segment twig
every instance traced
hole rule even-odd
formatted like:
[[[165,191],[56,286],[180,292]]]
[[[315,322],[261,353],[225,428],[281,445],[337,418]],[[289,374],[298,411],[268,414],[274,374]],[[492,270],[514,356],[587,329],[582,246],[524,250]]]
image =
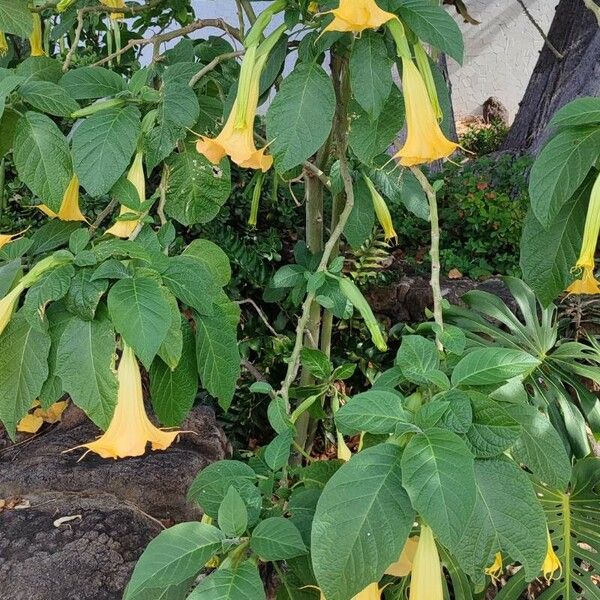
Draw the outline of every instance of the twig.
[[[163,166],[163,171],[159,188],[159,203],[157,209],[157,214],[159,218],[161,226],[166,224],[167,222],[164,210],[166,203],[166,193],[168,188],[169,168],[165,163]]]
[[[434,320],[440,326],[441,331],[436,333],[436,343],[439,349],[443,351],[443,346],[441,342],[439,333],[442,331],[444,326],[442,304],[443,298],[441,290],[440,277],[441,270],[440,259],[440,235],[438,211],[436,193],[426,177],[418,167],[410,167],[411,171],[419,182],[429,201],[431,228],[431,248],[430,252],[431,260],[431,277],[430,284],[432,289],[434,306]]]
[[[78,47],[84,25],[84,16],[85,14],[83,9],[77,10],[77,25],[72,43],[66,57],[62,68],[63,72],[67,72],[70,66],[73,57]]]
[[[197,20],[182,28],[153,36],[149,38],[133,39],[128,42],[125,46],[93,64],[92,66],[100,66],[127,52],[137,46],[145,46],[151,44],[162,44],[177,38],[185,36],[200,29],[211,27],[221,29],[229,34],[237,40],[241,42],[239,30],[225,22],[222,18],[215,19],[203,19]]]
[[[142,5],[127,6],[121,7],[111,7],[100,4],[81,8],[84,14],[93,13],[123,13],[133,15],[158,7],[166,0],[149,0],[146,4]],[[55,0],[36,7],[34,6],[28,8],[32,12],[40,13],[46,10],[55,9],[59,0]]]
[[[311,174],[317,177],[326,188],[330,190],[331,188],[331,182],[329,177],[320,169],[314,164],[306,160],[303,164],[305,170]]]
[[[238,51],[234,52],[226,53],[220,55],[216,57],[205,66],[197,73],[192,77],[188,85],[193,88],[197,82],[208,73],[216,68],[220,63],[225,61],[231,59],[243,56],[244,51]]]
[[[265,325],[270,332],[276,337],[281,337],[281,334],[277,333],[274,329],[269,323],[267,318],[265,314],[260,307],[256,304],[254,300],[250,299],[246,299],[235,302],[239,305],[246,304],[250,304],[254,308]]]
[[[587,8],[594,13],[598,21],[598,25],[600,26],[600,6],[595,3],[594,0],[583,0],[584,3]]]
[[[522,8],[525,14],[536,29],[540,34],[548,47],[556,57],[559,61],[564,59],[564,55],[560,52],[557,49],[549,39],[548,37],[541,27],[537,22],[524,3],[523,0],[516,0]]]
[[[90,227],[90,233],[92,236],[106,218],[110,216],[118,204],[118,199],[113,198],[109,203],[100,213],[96,219]]]
[[[246,13],[251,25],[254,24],[257,18],[256,14],[251,4],[248,0],[240,0],[240,3]]]

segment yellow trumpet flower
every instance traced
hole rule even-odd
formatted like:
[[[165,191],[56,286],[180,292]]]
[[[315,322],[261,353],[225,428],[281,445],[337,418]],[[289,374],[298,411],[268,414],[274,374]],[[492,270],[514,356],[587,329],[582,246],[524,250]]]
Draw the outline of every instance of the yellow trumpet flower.
[[[403,72],[402,81],[406,113],[407,131],[407,138],[403,147],[395,156],[403,166],[413,166],[430,162],[450,156],[458,148],[458,144],[447,139],[441,130],[427,88],[419,71],[411,59],[406,57],[402,57]]]
[[[100,0],[101,4],[108,7],[117,9],[121,8],[125,8],[124,0]],[[113,20],[120,20],[125,17],[124,13],[111,12],[110,17]]]
[[[346,462],[350,460],[352,456],[352,452],[351,451],[345,442],[343,435],[339,432],[337,432],[337,458]]]
[[[27,433],[35,433],[40,429],[44,422],[51,424],[59,422],[62,418],[62,414],[68,405],[68,401],[60,401],[53,404],[46,410],[40,408],[40,403],[36,400],[34,403],[34,411],[21,419],[17,426],[17,431]]]
[[[501,577],[503,570],[502,554],[499,552],[495,554],[495,559],[491,566],[486,568],[484,571],[486,575],[490,576],[493,582],[497,583]]]
[[[359,33],[367,29],[376,29],[393,19],[397,19],[396,15],[383,10],[377,4],[374,0],[340,0],[339,7],[324,14],[334,14],[334,20],[324,28],[324,32],[333,31]]]
[[[379,222],[384,231],[384,237],[385,241],[393,240],[397,240],[397,234],[394,228],[392,218],[388,207],[384,199],[375,187],[372,181],[365,175],[363,175],[365,181],[369,189],[375,212]]]
[[[79,180],[74,174],[64,194],[62,203],[58,213],[56,213],[47,206],[43,204],[37,206],[38,209],[51,218],[57,218],[62,221],[86,221],[85,217],[82,213],[79,206]]]
[[[437,548],[432,531],[428,526],[422,524],[421,533],[412,568],[409,600],[443,600],[442,570]]]
[[[6,245],[21,238],[23,235],[29,228],[26,229],[14,234],[0,234],[0,249]]]
[[[380,600],[384,588],[380,588],[378,582],[375,582],[366,587],[366,588],[354,596],[352,600]]]
[[[547,552],[542,567],[542,572],[547,583],[549,584],[553,579],[560,578],[562,574],[562,565],[560,560],[554,550],[551,537],[549,531],[547,531]],[[558,577],[556,574],[558,571]]]
[[[112,419],[108,428],[102,436],[94,441],[78,446],[72,450],[83,447],[88,449],[81,458],[85,457],[90,452],[95,452],[103,458],[111,458],[115,459],[129,457],[140,456],[145,453],[148,442],[150,442],[153,450],[166,450],[174,441],[181,431],[165,431],[154,426],[149,419],[145,411],[140,370],[133,350],[125,344],[117,372],[118,380],[118,395],[117,404]]]
[[[248,49],[242,62],[238,91],[237,96],[228,118],[222,130],[216,138],[201,136],[196,145],[196,149],[214,164],[218,164],[227,154],[232,161],[241,167],[267,172],[273,164],[273,157],[265,154],[266,148],[257,149],[254,140],[254,123],[258,106],[260,77],[268,56],[268,53],[256,59],[256,46]]]
[[[9,48],[8,43],[6,36],[4,32],[0,31],[0,56],[4,56],[8,51]]]
[[[143,152],[137,152],[127,177],[130,182],[134,185],[138,193],[141,204],[146,201],[146,189],[143,162]],[[122,220],[118,221],[105,232],[121,238],[129,238],[139,224],[139,218],[132,220]],[[142,217],[141,213],[137,213],[122,204],[119,215],[133,214]]]
[[[573,270],[581,276],[567,288],[567,292],[574,294],[600,294],[600,283],[595,277],[595,255],[598,238],[600,231],[600,174],[593,187],[585,225],[582,247],[579,258]]]
[[[42,37],[42,28],[41,19],[39,13],[32,13],[33,23],[33,28],[31,36],[29,38],[31,49],[30,55],[33,57],[47,56],[43,48]]]
[[[0,336],[8,324],[13,314],[21,293],[25,289],[25,285],[21,282],[0,300]]]

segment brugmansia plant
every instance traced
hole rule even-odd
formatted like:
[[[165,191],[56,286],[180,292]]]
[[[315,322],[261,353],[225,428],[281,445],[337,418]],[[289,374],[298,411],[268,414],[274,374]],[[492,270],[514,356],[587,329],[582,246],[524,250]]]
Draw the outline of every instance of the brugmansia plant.
[[[177,524],[155,538],[138,561],[123,599],[266,600],[260,564],[271,563],[284,600],[375,600],[383,597],[428,600],[481,598],[487,586],[504,584],[498,598],[516,598],[537,578],[543,599],[597,597],[600,467],[590,453],[600,422],[598,400],[586,385],[600,382],[598,344],[559,341],[553,300],[561,293],[597,293],[594,257],[598,234],[600,127],[598,99],[579,99],[554,117],[555,134],[532,169],[532,209],[524,232],[522,264],[527,283],[507,279],[521,314],[515,315],[495,297],[478,292],[467,297],[468,311],[444,306],[441,295],[437,195],[443,182],[430,183],[420,166],[449,157],[460,148],[449,136],[449,97],[436,60],[441,52],[461,62],[464,45],[456,22],[438,3],[427,0],[273,0],[257,16],[251,2],[238,1],[239,24],[196,16],[188,0],[135,2],[80,0],[51,1],[0,0],[0,155],[11,163],[47,221],[36,231],[6,232],[0,240],[0,419],[12,437],[67,396],[103,431],[74,452],[119,460],[172,446],[201,386],[227,410],[234,401],[241,360],[236,338],[241,309],[226,294],[232,271],[225,251],[207,238],[178,243],[176,230],[211,222],[232,195],[232,173],[254,170],[251,220],[255,222],[265,180],[305,183],[305,239],[295,246],[294,262],[277,270],[264,295],[297,308],[296,330],[282,383],[257,381],[251,390],[268,398],[273,440],[246,462],[226,459],[199,472],[187,496],[204,510],[202,521]],[[388,353],[389,339],[360,288],[345,270],[344,251],[363,247],[378,222],[386,241],[398,240],[389,206],[396,204],[431,223],[433,322],[405,331],[391,367],[375,376],[369,390],[350,393],[355,365],[332,360],[332,332],[337,321],[361,319],[377,352]],[[310,451],[317,429],[336,442],[337,460],[314,460]],[[148,373],[149,396],[159,427],[149,417],[142,384],[143,369]],[[191,33],[211,27],[223,35],[192,40]],[[79,200],[92,198],[102,208],[95,215]],[[30,55],[21,61],[22,40],[29,40]]]

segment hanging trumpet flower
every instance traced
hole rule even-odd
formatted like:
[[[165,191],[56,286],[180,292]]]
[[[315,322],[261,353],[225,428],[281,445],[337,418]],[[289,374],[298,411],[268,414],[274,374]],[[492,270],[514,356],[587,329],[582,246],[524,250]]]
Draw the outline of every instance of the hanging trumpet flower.
[[[378,192],[370,178],[363,174],[364,179],[370,192],[374,210],[380,224],[384,231],[384,237],[385,241],[393,240],[397,240],[397,234],[394,228],[392,218],[388,207],[384,199],[379,192]]]
[[[407,539],[398,561],[397,561],[388,567],[385,572],[386,575],[391,575],[397,577],[405,577],[409,575],[412,570],[419,541],[419,536],[414,536]]]
[[[404,166],[413,166],[427,163],[450,156],[458,148],[458,144],[447,139],[441,130],[425,84],[419,71],[411,59],[406,57],[402,57],[402,64],[403,68],[402,79],[406,116],[407,130],[407,138],[403,147],[394,157]]]
[[[30,56],[35,57],[46,56],[46,52],[44,51],[42,37],[42,27],[41,18],[39,13],[32,13],[33,23],[33,28],[32,33],[29,39],[31,49]]]
[[[595,256],[597,243],[600,232],[600,174],[593,187],[585,225],[582,246],[579,258],[573,270],[578,275],[578,279],[567,288],[567,291],[572,294],[600,294],[600,283],[595,276]]]
[[[117,404],[110,425],[104,434],[96,440],[71,449],[88,448],[81,459],[90,452],[94,452],[104,458],[111,458],[115,459],[138,456],[145,454],[147,443],[151,444],[152,450],[166,450],[174,441],[181,431],[165,431],[154,426],[148,418],[145,410],[144,403],[140,370],[133,350],[124,343],[122,355],[117,372],[118,382],[118,395]]]
[[[410,584],[410,593],[409,600],[443,600],[442,570],[437,548],[432,531],[427,525],[421,525],[421,532],[412,568],[412,572]]]
[[[551,537],[549,531],[547,531],[547,552],[542,567],[542,572],[546,581],[548,584],[554,579],[561,577],[562,573],[562,565],[560,560],[554,550]]]
[[[380,600],[382,596],[383,590],[385,588],[380,588],[378,583],[376,582],[366,587],[366,588],[354,596],[352,600]]]
[[[498,582],[501,576],[503,571],[503,567],[502,556],[499,551],[495,556],[494,562],[488,567],[484,571],[486,575],[490,576],[493,582],[496,583]]]
[[[128,173],[127,179],[135,186],[141,203],[145,202],[146,198],[146,189],[143,162],[143,152],[137,152],[131,167]],[[105,232],[117,237],[124,238],[130,237],[137,227],[141,219],[135,219],[131,220],[119,220]],[[119,216],[128,215],[136,215],[141,218],[141,214],[134,211],[126,206],[122,205],[120,211]]]
[[[9,48],[8,43],[6,36],[4,32],[0,31],[0,56],[5,56],[8,51]]]
[[[21,293],[25,288],[24,284],[20,283],[4,297],[0,301],[0,336],[11,319],[19,299]]]
[[[266,148],[257,149],[254,140],[254,123],[258,107],[260,78],[269,53],[265,53],[257,59],[257,47],[253,46],[247,50],[242,63],[237,96],[228,118],[220,134],[215,139],[201,136],[196,145],[197,151],[207,157],[213,164],[217,164],[227,155],[238,165],[244,168],[259,169],[264,172],[268,171],[273,163],[273,157],[265,154]]]
[[[79,179],[74,174],[66,190],[58,213],[53,212],[50,208],[43,204],[37,206],[38,209],[51,218],[57,218],[62,221],[86,221],[85,217],[82,213],[79,206]]]
[[[324,14],[334,14],[334,20],[324,28],[324,32],[333,31],[359,33],[367,29],[376,29],[393,19],[397,19],[396,15],[389,12],[385,11],[378,6],[375,0],[340,0],[339,7]]]

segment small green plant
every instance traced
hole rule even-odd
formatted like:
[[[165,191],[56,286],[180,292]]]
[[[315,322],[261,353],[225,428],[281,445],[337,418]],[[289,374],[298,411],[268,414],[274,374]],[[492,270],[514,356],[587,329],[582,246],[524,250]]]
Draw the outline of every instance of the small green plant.
[[[501,120],[495,119],[489,124],[472,125],[468,127],[466,131],[459,136],[460,145],[463,149],[473,153],[477,156],[483,156],[499,150],[503,143],[508,133],[508,126]]]

